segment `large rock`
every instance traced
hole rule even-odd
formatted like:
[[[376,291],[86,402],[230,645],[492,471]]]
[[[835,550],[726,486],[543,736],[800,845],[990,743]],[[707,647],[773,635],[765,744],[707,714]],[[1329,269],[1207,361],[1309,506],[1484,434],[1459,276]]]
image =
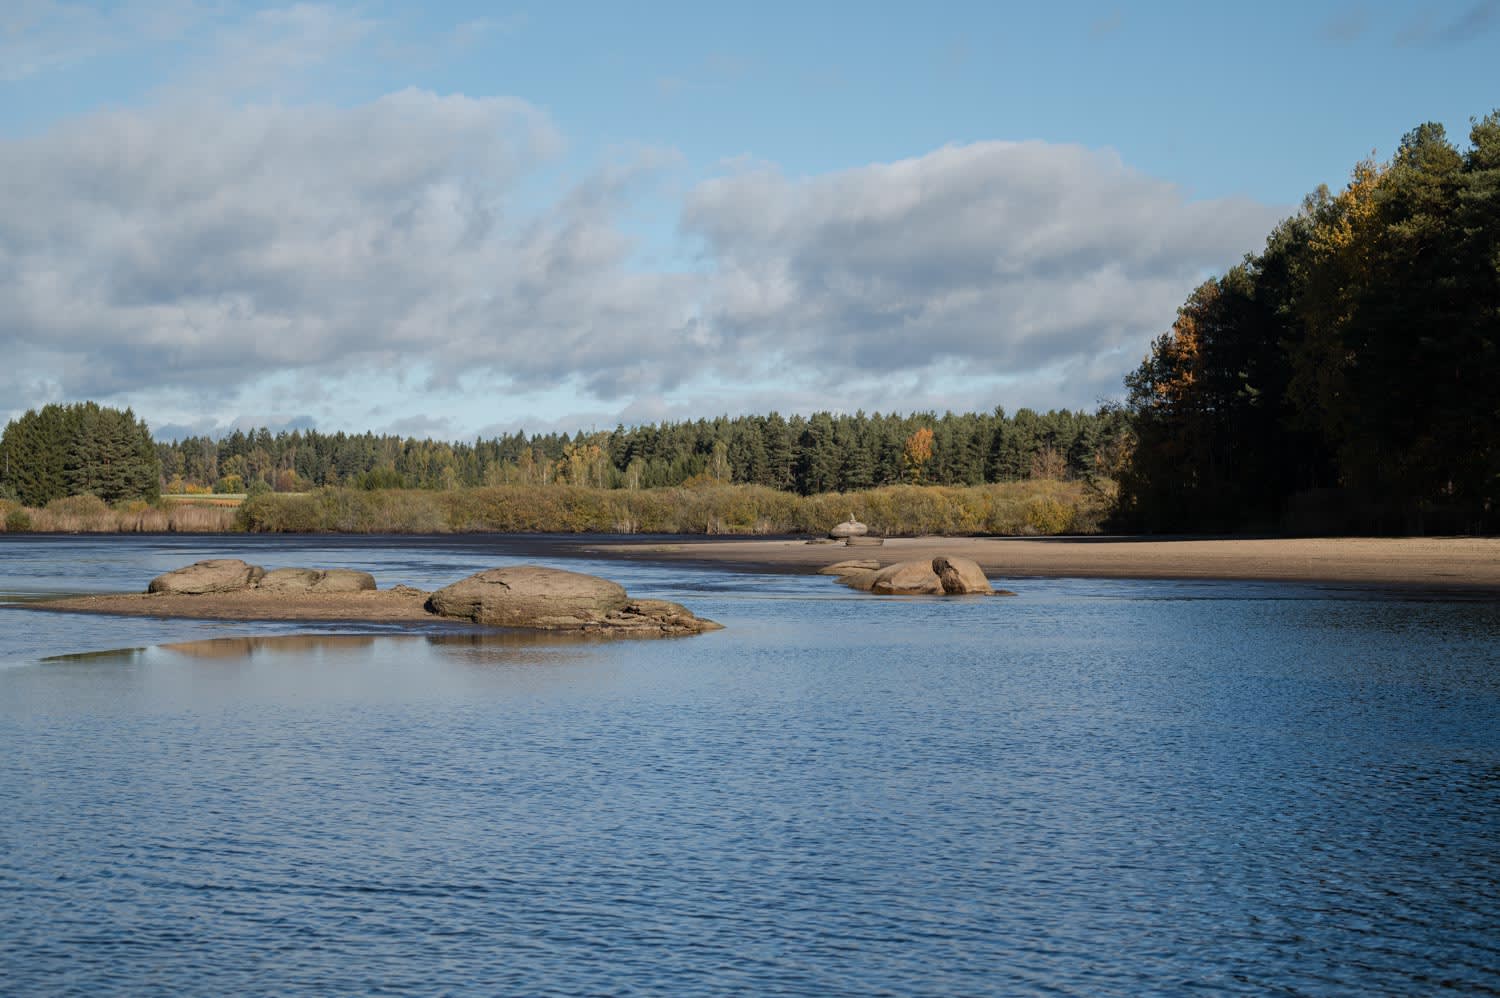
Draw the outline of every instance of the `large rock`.
[[[260,579],[257,586],[260,590],[290,594],[317,593],[349,593],[376,590],[376,584],[373,576],[366,572],[348,569],[337,569],[323,570],[300,568],[282,568],[269,571]]]
[[[573,628],[600,623],[608,614],[623,609],[629,601],[625,589],[614,582],[585,574],[532,565],[485,570],[434,592],[428,600],[428,608],[439,615],[466,619],[482,624],[497,626],[554,628]]]
[[[322,573],[322,577],[314,584],[312,591],[318,593],[343,593],[369,591],[377,589],[374,577],[368,572],[350,569],[328,569]]]
[[[266,574],[263,568],[235,559],[211,559],[197,562],[154,578],[148,585],[147,593],[195,595],[236,592],[249,589]]]
[[[829,532],[829,537],[835,539],[845,539],[858,536],[864,536],[869,532],[866,524],[856,521],[851,515],[850,519],[833,527]]]
[[[893,595],[944,594],[944,588],[930,561],[907,561],[897,563],[882,569],[871,579],[870,591],[876,594]]]
[[[944,593],[950,595],[973,594],[993,595],[995,592],[984,572],[976,562],[966,558],[946,556],[939,556],[932,559],[931,567],[939,579]]]
[[[716,622],[698,618],[681,605],[661,600],[631,599],[620,585],[594,576],[540,566],[529,565],[483,571],[433,593],[426,602],[429,611],[445,616],[467,619],[484,625],[644,636],[692,634],[721,628]]]

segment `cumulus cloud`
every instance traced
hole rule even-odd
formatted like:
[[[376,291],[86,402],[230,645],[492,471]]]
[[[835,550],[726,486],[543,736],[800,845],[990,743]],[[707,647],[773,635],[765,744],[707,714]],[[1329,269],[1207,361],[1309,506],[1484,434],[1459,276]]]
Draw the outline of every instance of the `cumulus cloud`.
[[[344,374],[361,366],[403,369],[421,361],[439,381],[490,368],[506,379],[562,380],[585,367],[599,393],[625,390],[677,343],[666,313],[676,292],[670,275],[630,274],[620,265],[632,247],[608,216],[632,181],[629,167],[605,171],[540,209],[516,193],[561,146],[547,117],[518,99],[449,97],[407,90],[355,108],[196,105],[94,114],[37,137],[0,143],[0,169],[9,180],[0,195],[0,318],[13,348],[46,352],[65,395],[103,395],[166,385],[237,387],[255,376],[292,369]]]
[[[1261,243],[1279,212],[1247,199],[1191,200],[1181,188],[1130,169],[1112,152],[1038,142],[994,142],[942,148],[922,157],[802,179],[789,179],[773,166],[756,167],[704,183],[691,194],[684,215],[684,229],[699,238],[716,273],[706,319],[737,358],[753,358],[763,367],[825,371],[831,385],[851,375],[924,369],[945,361],[996,377],[1084,363],[1100,355],[1143,346],[1146,336],[1163,328],[1186,293],[1207,270],[1222,268]]]
[[[651,418],[651,413],[940,408],[1088,404],[1110,391],[1198,280],[1259,245],[1278,212],[1247,200],[1194,201],[1180,188],[1130,169],[1111,152],[1035,142],[951,146],[912,159],[796,179],[769,164],[745,164],[691,189],[680,205],[679,233],[703,254],[697,267],[644,266],[625,222],[663,172],[681,167],[672,154],[639,149],[563,185],[557,172],[564,141],[546,114],[519,99],[443,96],[411,89],[352,107],[173,102],[76,118],[37,136],[0,141],[0,348],[13,364],[0,378],[18,409],[60,397],[113,400],[176,399],[156,421],[186,425],[194,409],[246,413],[260,400],[270,421],[312,412],[345,426],[377,403],[382,413],[358,426],[451,426],[456,433],[505,422],[532,424],[570,412]]]

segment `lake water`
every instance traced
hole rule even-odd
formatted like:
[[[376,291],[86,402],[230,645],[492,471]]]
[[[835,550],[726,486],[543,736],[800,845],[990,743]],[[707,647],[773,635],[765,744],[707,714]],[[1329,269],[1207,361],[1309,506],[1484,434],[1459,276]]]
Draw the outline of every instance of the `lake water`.
[[[570,642],[461,632],[125,619],[0,610],[0,994],[728,994],[871,995],[1247,993],[1352,994],[1500,993],[1500,603],[1274,584],[1005,579],[1018,599],[882,599],[846,592],[827,579],[558,559],[545,562],[609,575],[638,595],[677,599],[728,629],[677,641]],[[534,559],[496,538],[0,538],[0,596],[140,589],[152,575],[202,557],[230,554],[263,564],[367,568],[381,583],[435,587],[484,567]]]

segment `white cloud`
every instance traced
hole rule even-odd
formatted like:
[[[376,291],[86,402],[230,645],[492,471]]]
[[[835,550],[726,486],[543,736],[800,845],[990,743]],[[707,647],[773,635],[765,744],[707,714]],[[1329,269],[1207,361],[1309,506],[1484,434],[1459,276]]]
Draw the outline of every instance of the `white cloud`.
[[[342,427],[446,425],[461,435],[484,425],[540,425],[574,412],[610,424],[666,414],[731,412],[1087,405],[1113,389],[1206,269],[1220,269],[1260,243],[1278,213],[1249,201],[1192,202],[1179,188],[1126,167],[1112,153],[1039,143],[950,146],[913,159],[794,180],[768,164],[750,164],[693,188],[681,208],[680,231],[702,249],[702,267],[681,271],[643,266],[620,219],[649,198],[655,176],[681,167],[672,153],[639,149],[552,194],[562,138],[545,114],[519,99],[441,96],[408,89],[353,108],[173,102],[76,118],[38,136],[0,142],[0,352],[14,361],[2,380],[17,410],[59,397],[130,401],[150,419],[186,425],[195,409],[254,414],[261,399],[269,422],[312,415]],[[155,417],[146,400],[174,400]]]
[[[705,255],[718,268],[707,320],[731,346],[730,355],[754,360],[763,370],[809,369],[823,372],[830,387],[853,375],[911,371],[951,360],[972,373],[998,377],[1086,363],[1093,356],[1143,346],[1147,336],[1162,329],[1206,268],[1223,268],[1260,243],[1279,212],[1245,200],[1192,201],[1176,186],[1129,169],[1112,152],[1036,142],[943,147],[923,157],[791,180],[774,167],[759,167],[704,183],[689,197],[683,227],[703,240]]]

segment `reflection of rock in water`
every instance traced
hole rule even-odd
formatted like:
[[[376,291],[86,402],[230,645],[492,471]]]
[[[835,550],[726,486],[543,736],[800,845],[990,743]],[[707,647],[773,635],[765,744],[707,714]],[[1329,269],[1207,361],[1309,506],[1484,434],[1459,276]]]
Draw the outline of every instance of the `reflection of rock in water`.
[[[133,647],[90,652],[63,654],[44,657],[40,661],[46,663],[86,662],[93,661],[112,661],[133,662],[139,660],[147,649],[138,647]]]
[[[300,654],[315,652],[371,649],[378,640],[414,640],[404,636],[346,634],[303,634],[299,635],[231,637],[216,638],[162,645],[162,649],[181,655],[203,659],[224,659],[248,657],[260,653],[276,655]]]

